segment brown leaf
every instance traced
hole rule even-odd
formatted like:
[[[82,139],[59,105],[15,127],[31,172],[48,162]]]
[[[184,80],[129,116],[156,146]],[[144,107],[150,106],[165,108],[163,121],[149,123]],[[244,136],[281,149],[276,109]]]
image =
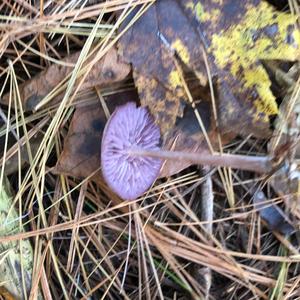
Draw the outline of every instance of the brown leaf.
[[[18,152],[15,154],[5,162],[5,173],[6,175],[10,175],[16,172],[20,169],[21,169],[25,166],[30,164],[30,162],[26,145],[22,145],[20,149],[20,157],[21,161],[19,161]],[[35,157],[43,137],[40,135],[38,135],[33,137],[29,140],[31,151],[32,157]]]
[[[300,35],[296,25],[297,17],[287,13],[276,11],[267,1],[257,0],[238,1],[234,0],[227,0],[205,1],[193,0],[189,1],[179,0],[189,18],[195,22],[198,32],[202,35],[208,58],[209,66],[216,79],[220,105],[219,109],[220,125],[226,129],[233,130],[238,133],[253,134],[260,137],[267,137],[271,132],[269,128],[270,117],[277,114],[278,110],[275,98],[271,91],[271,82],[261,60],[283,60],[296,61],[299,56]]]
[[[200,38],[193,28],[176,1],[170,0],[158,1],[149,8],[142,16],[126,33],[121,39],[119,43],[119,48],[121,54],[127,62],[133,64],[135,82],[138,89],[142,105],[148,106],[160,126],[163,133],[174,126],[177,117],[182,117],[185,104],[186,97],[179,73],[174,62],[174,57],[175,53],[179,56],[182,62],[196,73],[202,84],[206,83],[201,56],[201,43]]]
[[[54,170],[55,173],[60,173],[77,177],[82,178],[89,176],[99,168],[100,166],[101,142],[103,130],[107,120],[101,105],[100,102],[99,102],[81,107],[77,107],[72,119],[66,140],[65,140],[63,150]],[[130,101],[137,101],[137,94],[134,92],[125,92],[109,96],[106,101],[109,111],[112,113],[116,107]],[[94,176],[96,181],[101,178],[100,171]]]
[[[271,82],[261,60],[296,60],[299,55],[300,34],[295,25],[297,17],[287,13],[277,11],[265,1],[255,0],[247,0],[246,4],[240,1],[230,0],[201,1],[197,0],[158,0],[146,11],[123,37],[120,42],[120,51],[126,61],[132,63],[135,73],[136,84],[140,93],[141,103],[148,106],[156,118],[164,133],[174,125],[177,117],[182,117],[185,96],[181,79],[174,63],[174,55],[180,58],[181,63],[198,75],[199,85],[205,83],[204,77],[203,50],[206,54],[209,68],[215,84],[220,130],[266,137],[270,134],[270,117],[278,113],[275,97],[270,90]],[[169,108],[171,101],[173,105]]]
[[[70,74],[74,67],[67,67],[54,64],[30,80],[24,83],[20,87],[20,93],[23,104],[25,110],[31,110],[47,95]],[[103,86],[123,80],[130,72],[130,65],[120,61],[115,48],[111,48],[103,58],[97,63],[93,67],[87,76],[84,82],[80,87],[80,91],[84,90],[90,87],[97,86]],[[67,63],[71,63],[75,65],[81,52],[77,52],[65,58],[63,61]],[[1,103],[8,104],[9,98],[9,94],[5,94],[1,100]],[[63,95],[58,95],[52,100],[52,104],[60,101]],[[79,77],[76,82],[80,81]]]
[[[164,149],[169,150],[191,152],[201,152],[201,150],[206,151],[208,150],[208,146],[202,133],[200,127],[193,111],[190,107],[187,107],[183,118],[178,120],[177,124],[167,135],[164,144]],[[192,164],[187,161],[170,161],[170,160],[165,163],[160,175],[162,177],[167,177],[177,173],[182,170],[190,166]],[[206,129],[208,131],[211,129],[210,110],[208,103],[202,103],[202,105],[198,105],[198,110],[201,116]]]
[[[191,70],[195,70],[203,82],[201,83],[206,83],[205,76],[205,71],[201,57],[201,41],[199,36],[176,1],[172,0],[165,0],[163,1],[158,1],[147,10],[121,38],[118,45],[119,51],[126,61],[132,64],[135,70],[144,75],[154,78],[167,86],[169,85],[175,87],[175,83],[169,75],[177,71],[173,58],[176,53],[180,58]],[[133,17],[134,12],[128,18],[127,22]],[[127,25],[125,20],[123,26]]]

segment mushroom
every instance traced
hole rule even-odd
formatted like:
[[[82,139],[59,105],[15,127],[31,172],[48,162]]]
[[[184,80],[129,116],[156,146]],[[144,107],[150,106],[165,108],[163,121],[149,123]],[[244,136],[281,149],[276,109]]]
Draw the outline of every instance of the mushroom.
[[[101,150],[101,159],[102,171],[104,178],[113,191],[125,200],[132,200],[137,198],[143,194],[153,183],[158,176],[162,165],[163,159],[186,160],[197,164],[215,166],[224,166],[229,167],[262,173],[266,173],[272,171],[272,160],[268,157],[262,157],[216,153],[212,154],[208,152],[194,153],[161,150],[159,146],[160,140],[160,130],[147,108],[143,107],[136,107],[135,102],[130,102],[117,108],[111,116],[107,123],[103,134]]]
[[[159,150],[160,134],[160,129],[154,122],[153,118],[146,108],[142,107],[137,108],[135,102],[130,102],[117,108],[111,116],[107,123],[103,134],[101,150],[101,163],[103,176],[108,184],[115,193],[125,200],[131,200],[135,199],[145,192],[153,183],[159,174],[162,163],[162,159],[143,156],[130,155],[130,151],[141,149],[154,151]]]

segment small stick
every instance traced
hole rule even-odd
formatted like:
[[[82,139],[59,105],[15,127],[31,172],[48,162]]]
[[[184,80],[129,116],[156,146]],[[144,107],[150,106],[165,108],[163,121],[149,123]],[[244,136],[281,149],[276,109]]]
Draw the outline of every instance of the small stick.
[[[213,217],[214,199],[212,179],[210,172],[210,167],[206,166],[203,166],[202,174],[206,179],[201,186],[201,221],[208,222],[202,226],[205,228],[208,238],[208,242],[211,247],[213,245],[210,235],[214,234],[213,233],[213,227],[212,225]],[[202,275],[205,293],[205,300],[210,299],[210,292],[212,284],[212,272],[211,268],[205,266],[201,269],[199,269],[200,273],[199,275]]]
[[[197,153],[193,153],[174,151],[157,150],[153,151],[142,149],[128,149],[127,152],[129,155],[138,156],[146,156],[164,159],[189,161],[196,164],[217,167],[221,166],[226,167],[230,167],[236,169],[251,171],[259,173],[268,173],[273,169],[272,160],[269,156],[249,156],[243,155],[225,154],[215,153],[217,154],[212,154],[208,152]]]

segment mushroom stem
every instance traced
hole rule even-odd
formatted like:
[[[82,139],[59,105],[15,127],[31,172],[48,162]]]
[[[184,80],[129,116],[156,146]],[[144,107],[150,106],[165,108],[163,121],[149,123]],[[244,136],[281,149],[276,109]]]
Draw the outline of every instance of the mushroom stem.
[[[272,161],[270,157],[264,156],[252,156],[229,154],[219,154],[221,153],[210,154],[209,152],[193,153],[174,151],[157,150],[153,151],[142,149],[132,149],[128,150],[128,154],[135,156],[145,156],[159,158],[163,159],[178,160],[182,160],[189,161],[196,164],[212,166],[217,167],[221,166],[224,167],[229,167],[242,170],[253,171],[259,173],[269,173],[272,169]]]

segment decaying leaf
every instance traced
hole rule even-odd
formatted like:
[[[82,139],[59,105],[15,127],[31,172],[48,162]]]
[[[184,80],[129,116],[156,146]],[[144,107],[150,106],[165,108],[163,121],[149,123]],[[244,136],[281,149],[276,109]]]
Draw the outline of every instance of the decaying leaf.
[[[162,1],[158,1],[149,8],[142,16],[128,31],[121,39],[119,43],[119,48],[121,54],[127,62],[133,65],[135,77],[135,82],[139,92],[142,105],[147,105],[155,117],[163,133],[172,128],[176,121],[176,117],[183,117],[183,109],[185,105],[186,97],[180,77],[174,61],[174,54],[178,55],[183,63],[195,72],[202,84],[206,83],[201,56],[201,42],[200,38],[195,30],[192,26],[177,2],[173,0],[166,0]],[[132,14],[129,19],[134,15]]]
[[[67,137],[64,143],[63,151],[58,161],[54,170],[55,173],[62,173],[64,174],[82,178],[90,175],[100,167],[100,150],[99,146],[106,119],[104,114],[99,104],[93,104],[83,107],[77,108],[72,120]]]
[[[193,152],[201,152],[201,150],[207,151],[208,149],[207,143],[202,133],[199,125],[195,116],[193,109],[189,108],[185,108],[185,113],[183,118],[178,120],[176,125],[173,129],[169,131],[165,138],[164,145],[164,149],[168,150],[170,149],[178,151]],[[162,177],[170,176],[177,173],[187,167],[191,165],[191,163],[187,161],[167,160],[164,165],[160,175]],[[211,131],[210,108],[208,103],[203,103],[197,107],[199,112],[200,112],[205,126],[207,131]]]
[[[33,251],[30,242],[24,239],[24,240],[0,243],[0,283],[7,291],[17,299],[25,299],[23,288],[25,286],[27,295],[30,293],[33,267]],[[0,232],[1,237],[7,236],[24,231],[22,227],[20,227],[19,216],[13,205],[13,199],[8,181],[5,179],[0,189],[0,221],[1,225]],[[42,299],[41,295],[38,295],[38,299]]]
[[[89,176],[98,169],[100,168],[100,155],[102,134],[107,120],[103,109],[100,102],[93,103],[93,104],[77,107],[72,119],[67,137],[65,141],[63,151],[56,165],[54,172],[82,178]],[[110,113],[112,113],[116,107],[130,101],[137,101],[137,96],[135,92],[125,92],[115,95],[109,96],[106,102]],[[99,171],[93,179],[98,180],[101,176]]]
[[[260,60],[288,60],[293,61],[299,58],[300,33],[296,28],[296,17],[290,14],[277,11],[265,1],[254,0],[240,1],[231,0],[203,1],[193,0],[191,1],[181,1],[188,15],[193,15],[193,19],[198,23],[197,28],[202,34],[206,49],[209,55],[209,62],[212,72],[217,78],[219,102],[220,104],[219,113],[221,125],[228,128],[234,126],[235,130],[243,130],[247,133],[253,133],[259,136],[265,136],[269,131],[269,117],[276,114],[278,110],[275,98],[270,89],[271,82]]]
[[[21,98],[23,102],[23,106],[25,110],[31,110],[47,95],[70,74],[74,67],[70,67],[53,64],[31,80],[24,83],[19,87]],[[90,87],[107,85],[116,82],[123,80],[130,72],[130,65],[120,61],[115,48],[111,48],[103,58],[97,63],[93,67],[87,76],[83,84],[81,85],[80,90],[84,90]],[[75,65],[81,52],[77,52],[62,60],[66,63]],[[5,94],[1,100],[1,103],[8,104],[9,98],[9,94]],[[57,95],[52,101],[52,104],[57,102],[61,99],[61,95]],[[81,81],[79,77],[77,81]]]
[[[166,150],[171,150],[184,152],[197,153],[201,154],[202,152],[209,151],[208,144],[202,132],[194,111],[191,107],[187,106],[184,113],[184,117],[177,120],[177,122],[173,129],[168,132],[164,140],[163,148]],[[209,141],[213,148],[217,149],[218,145],[218,140],[217,131],[211,119],[211,109],[209,103],[205,102],[201,102],[196,107],[200,115],[208,135]],[[160,174],[160,177],[167,177],[175,174],[192,165],[192,162],[181,160],[167,160]],[[235,134],[233,134],[222,135],[222,140],[225,144],[232,140],[235,136]]]
[[[127,62],[131,62],[136,73],[136,84],[140,93],[142,105],[148,105],[164,132],[175,124],[176,117],[182,117],[185,96],[182,87],[182,82],[174,64],[174,53],[180,58],[182,63],[198,74],[203,74],[203,57],[202,48],[206,53],[210,70],[214,79],[218,104],[218,115],[221,129],[225,132],[230,131],[247,134],[251,133],[264,138],[269,132],[269,117],[277,114],[278,110],[275,98],[270,89],[271,82],[260,60],[296,60],[299,55],[299,48],[300,36],[295,24],[297,18],[287,13],[277,11],[269,4],[262,0],[249,0],[245,1],[227,0],[210,1],[206,0],[177,0],[159,0],[141,17],[125,35],[120,43],[121,53]]]
[[[149,107],[151,112],[155,112],[154,115],[156,118],[156,120],[160,126],[162,133],[168,132],[169,129],[173,127],[175,123],[178,116],[183,117],[184,103],[184,94],[179,95],[174,93],[172,90],[167,88],[154,78],[147,77],[141,74],[134,72],[135,83],[137,87],[141,99],[141,103]]]

